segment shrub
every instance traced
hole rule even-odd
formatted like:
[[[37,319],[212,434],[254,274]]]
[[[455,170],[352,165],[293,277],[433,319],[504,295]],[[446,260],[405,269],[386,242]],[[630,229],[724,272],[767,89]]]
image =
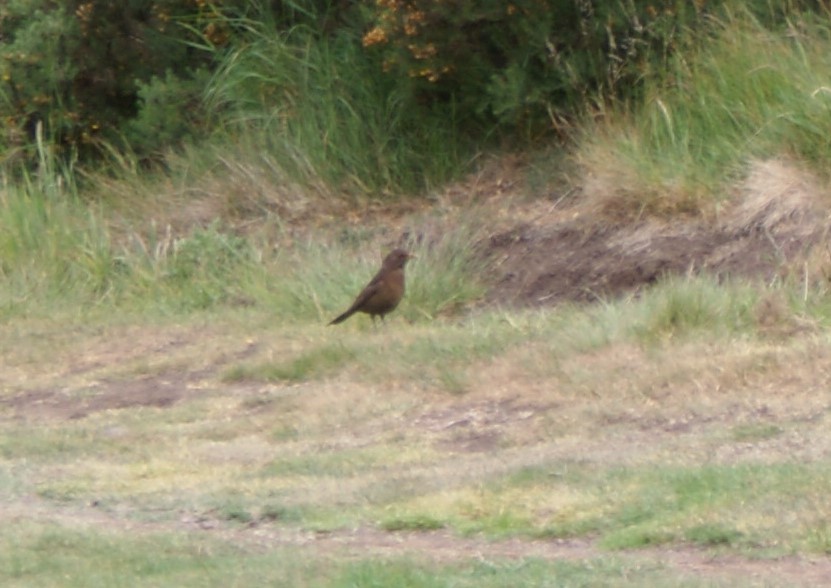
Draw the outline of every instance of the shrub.
[[[464,0],[452,3],[435,0],[376,0],[372,14],[373,27],[363,36],[364,46],[377,48],[383,54],[383,69],[415,84],[420,93],[432,100],[458,99],[459,108],[485,122],[496,122],[511,128],[532,128],[555,112],[571,109],[596,91],[612,94],[631,87],[642,76],[649,58],[660,59],[677,48],[682,27],[700,19],[701,4],[682,1],[665,2],[663,10],[654,9],[654,2],[608,3],[566,0]]]
[[[177,26],[177,22],[200,23],[198,5],[170,0],[136,0],[127,4],[98,0],[56,2],[52,0],[11,0],[0,7],[0,120],[5,127],[0,139],[0,149],[24,149],[33,138],[36,125],[41,122],[47,135],[64,151],[91,152],[99,140],[118,141],[124,122],[136,116],[140,108],[139,84],[169,71],[186,79],[191,71],[205,63],[209,55],[184,41],[198,39],[199,29]]]
[[[203,95],[210,73],[204,69],[199,69],[188,77],[183,78],[168,70],[163,77],[154,76],[147,82],[138,82],[138,113],[124,126],[125,138],[132,149],[139,154],[151,154],[172,146],[181,145],[186,139],[195,139],[207,133],[206,122],[207,115],[202,106]]]

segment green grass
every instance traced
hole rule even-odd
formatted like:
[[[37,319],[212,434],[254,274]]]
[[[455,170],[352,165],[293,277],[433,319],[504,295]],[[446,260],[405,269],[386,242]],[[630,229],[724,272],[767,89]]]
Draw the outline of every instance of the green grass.
[[[445,527],[445,523],[439,520],[423,515],[413,515],[411,516],[391,516],[381,521],[379,525],[384,530],[393,532],[398,531],[428,531],[441,529]]]
[[[392,314],[386,324],[372,328],[370,318],[357,315],[348,323],[307,333],[303,344],[269,351],[266,361],[258,356],[232,364],[223,371],[225,381],[299,382],[320,380],[348,373],[366,382],[376,382],[403,377],[451,395],[465,395],[470,389],[477,371],[471,365],[496,359],[522,343],[533,343],[537,352],[519,359],[531,373],[550,374],[562,369],[561,359],[576,353],[586,353],[613,345],[626,344],[657,350],[672,340],[684,345],[707,341],[752,340],[765,334],[759,323],[758,308],[761,299],[768,295],[784,299],[781,321],[800,314],[820,323],[828,320],[824,307],[815,303],[823,295],[823,288],[813,290],[807,301],[791,295],[787,285],[762,290],[746,282],[721,283],[709,277],[668,277],[635,298],[612,301],[588,308],[564,306],[555,313],[531,310],[520,312],[491,312],[450,322],[441,320],[438,330],[429,327],[433,323],[414,313],[409,300],[402,302],[401,315]],[[748,359],[747,369],[765,370],[773,360],[761,356]],[[407,325],[407,315],[416,317],[411,325]]]
[[[329,373],[333,373],[340,367],[351,364],[356,355],[354,351],[342,345],[335,344],[323,346],[303,353],[298,357],[285,363],[273,364],[269,363],[251,366],[236,366],[228,370],[224,376],[224,380],[230,382],[252,379],[267,381],[300,381],[322,377]]]
[[[53,586],[82,587],[105,586],[244,586],[259,585],[325,588],[363,588],[397,586],[414,588],[467,587],[486,588],[508,586],[586,586],[612,583],[619,586],[662,585],[708,585],[685,579],[677,574],[667,574],[657,562],[627,563],[609,557],[583,562],[546,562],[538,559],[467,561],[455,563],[432,563],[417,556],[352,560],[339,560],[295,548],[248,549],[244,546],[232,546],[206,536],[144,532],[132,535],[114,532],[100,533],[65,528],[59,525],[15,525],[4,527],[0,535],[0,580],[6,586]]]
[[[612,550],[641,548],[659,545],[687,543],[705,546],[764,550],[791,549],[812,545],[824,524],[821,514],[800,513],[801,524],[796,527],[783,528],[791,495],[818,497],[828,490],[826,467],[798,464],[718,466],[691,465],[680,468],[653,466],[621,470],[614,467],[599,469],[569,465],[565,476],[550,476],[557,464],[552,464],[538,476],[528,477],[528,469],[519,477],[496,482],[479,489],[459,490],[443,496],[421,496],[397,507],[396,514],[381,521],[383,528],[407,528],[425,523],[432,528],[448,527],[464,534],[484,534],[491,537],[512,536],[559,538],[595,536],[602,547]]]
[[[303,586],[303,582],[312,582],[315,575],[326,578],[325,570],[300,561],[290,553],[281,553],[264,556],[203,537],[195,537],[182,534],[144,533],[132,536],[127,533],[97,533],[66,528],[56,525],[12,525],[6,527],[0,537],[3,548],[0,557],[0,578],[6,586],[133,586],[137,585],[218,586],[262,584]]]
[[[727,288],[708,277],[683,278],[679,277],[670,277],[645,294],[643,299],[637,306],[639,312],[638,323],[631,327],[640,340],[647,341],[699,332],[707,333],[707,336],[732,336],[752,332],[756,326],[754,310],[758,301],[759,289],[748,284],[736,283]]]
[[[684,530],[684,539],[694,544],[706,547],[725,546],[736,545],[742,538],[742,533],[734,529],[718,523],[707,523]]]
[[[736,426],[732,429],[731,434],[733,438],[738,441],[749,442],[755,442],[773,438],[783,434],[783,429],[779,426],[773,424],[759,423],[750,423]]]
[[[745,174],[749,159],[794,156],[824,178],[831,153],[823,130],[831,121],[825,77],[831,46],[831,32],[827,19],[795,14],[787,24],[801,32],[794,35],[783,29],[772,30],[758,22],[747,12],[740,9],[725,15],[708,41],[680,52],[663,73],[647,78],[643,98],[603,118],[606,130],[589,125],[582,152],[588,168],[608,179],[609,208],[631,214],[647,212],[670,216],[676,213],[714,211],[714,203],[728,197],[727,182]]]
[[[299,27],[284,35],[275,35],[273,27],[263,24],[251,26],[251,41],[225,57],[209,91],[209,108],[222,118],[228,131],[251,154],[258,153],[274,161],[289,179],[311,188],[323,185],[360,196],[369,195],[388,199],[400,194],[419,192],[446,181],[461,171],[472,152],[446,115],[434,115],[415,104],[407,89],[394,89],[392,79],[385,75],[376,57],[362,48],[360,38],[344,33],[321,39],[307,29]]]
[[[532,559],[518,562],[502,561],[489,561],[460,565],[447,565],[436,570],[408,561],[374,562],[361,562],[347,566],[333,581],[331,587],[341,587],[380,588],[390,586],[405,586],[409,588],[435,588],[452,586],[462,588],[493,588],[519,585],[533,587],[564,586],[590,586],[599,584],[622,586],[636,586],[648,581],[652,585],[691,585],[678,576],[670,580],[680,584],[670,584],[667,578],[661,579],[660,565],[652,564],[637,568],[621,565],[612,559],[581,563],[567,561],[550,563]]]
[[[164,231],[132,232],[128,239],[112,234],[102,209],[91,207],[68,195],[58,198],[21,189],[10,189],[0,201],[0,253],[2,257],[0,291],[0,318],[31,315],[52,315],[58,309],[68,313],[113,312],[146,312],[151,315],[176,316],[218,308],[261,306],[271,309],[274,319],[282,323],[317,321],[323,325],[348,305],[375,272],[386,249],[379,249],[375,235],[366,235],[347,248],[338,243],[338,238],[317,241],[286,250],[272,251],[268,242],[255,237],[243,238],[216,223],[178,237]],[[480,268],[472,252],[473,234],[469,228],[458,227],[439,234],[430,246],[408,245],[420,258],[409,267],[409,293],[395,316],[410,321],[425,321],[457,313],[482,295],[483,286],[476,276]],[[363,324],[358,317],[351,324]]]
[[[830,368],[824,334],[770,339],[756,329],[748,311],[754,299],[745,285],[693,279],[665,281],[637,298],[544,311],[489,311],[464,318],[409,324],[402,316],[376,331],[358,322],[343,330],[275,321],[257,307],[230,312],[220,307],[179,318],[178,324],[144,323],[144,315],[77,327],[19,317],[9,320],[2,336],[5,386],[2,400],[15,398],[20,408],[0,403],[0,491],[18,526],[0,533],[0,542],[20,538],[5,556],[14,575],[0,581],[47,585],[58,575],[73,578],[96,566],[90,583],[105,584],[111,574],[152,584],[263,580],[337,586],[351,582],[501,583],[501,564],[493,577],[471,570],[467,554],[451,566],[404,562],[369,552],[355,561],[333,555],[324,577],[314,575],[320,560],[301,558],[281,571],[289,547],[264,551],[255,537],[283,533],[345,534],[354,529],[403,535],[433,531],[450,541],[577,540],[593,544],[598,560],[582,558],[570,565],[540,562],[518,573],[534,585],[536,565],[577,585],[617,581],[620,569],[635,570],[628,550],[694,547],[756,556],[828,552],[828,466],[794,439],[805,438],[820,446],[828,440],[816,411],[826,410],[815,391]],[[134,401],[179,374],[182,398],[173,404],[90,411],[80,419],[67,416],[106,393]],[[177,547],[184,520],[217,530],[196,555]],[[631,577],[658,582],[674,572],[647,567]],[[26,406],[24,392],[41,390],[55,393]],[[34,573],[48,549],[57,553],[53,566]],[[46,531],[42,522],[54,513],[66,528]],[[255,370],[271,365],[288,371],[276,379]],[[441,377],[448,373],[465,387],[461,395]],[[41,546],[39,536],[58,536],[58,545]],[[764,421],[751,420],[762,402],[767,406]],[[120,534],[144,525],[153,527],[147,534]],[[148,572],[156,548],[165,552]],[[243,378],[226,378],[241,366]],[[65,554],[61,542],[76,548]]]

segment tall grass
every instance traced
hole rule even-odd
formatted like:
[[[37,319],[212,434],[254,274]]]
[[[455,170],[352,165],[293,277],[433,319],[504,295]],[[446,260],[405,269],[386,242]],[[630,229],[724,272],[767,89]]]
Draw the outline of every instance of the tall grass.
[[[41,125],[36,129],[37,165],[36,170],[21,169],[14,182],[5,181],[0,193],[0,308],[0,316],[9,314],[35,301],[58,300],[65,302],[80,291],[85,291],[95,298],[106,293],[111,275],[117,264],[109,247],[107,232],[96,209],[80,202],[72,162],[55,157],[43,138]]]
[[[712,27],[710,34],[676,57],[666,72],[647,82],[642,102],[612,109],[601,125],[591,125],[583,143],[581,156],[588,169],[606,179],[601,187],[611,192],[608,201],[613,206],[659,213],[696,212],[726,195],[724,182],[741,173],[747,159],[788,154],[802,157],[824,175],[831,153],[826,131],[831,123],[831,95],[826,76],[831,63],[831,25],[827,19],[812,15],[792,14],[792,19],[772,29],[760,23],[747,10],[728,13]]]
[[[268,280],[252,287],[252,291],[284,321],[311,320],[326,323],[351,303],[355,296],[379,268],[382,257],[388,253],[388,246],[378,246],[378,241],[370,236],[357,236],[354,243],[328,241],[324,238],[296,244],[292,251],[283,251],[266,260]],[[478,276],[481,266],[476,257],[472,227],[461,226],[430,237],[430,242],[418,243],[414,241],[404,245],[417,256],[407,267],[407,293],[395,314],[411,322],[418,322],[456,313],[482,296],[484,287]],[[266,287],[267,291],[259,291],[258,287]]]
[[[35,312],[51,313],[56,307],[81,309],[95,307],[142,310],[165,313],[185,313],[226,306],[253,305],[267,307],[278,322],[325,322],[345,307],[376,270],[385,251],[373,234],[357,235],[348,244],[328,235],[276,250],[268,238],[243,237],[219,222],[178,235],[167,226],[150,225],[145,231],[131,231],[122,227],[114,234],[105,207],[86,202],[70,192],[52,193],[33,182],[26,186],[8,187],[0,193],[0,314],[10,316]],[[398,313],[413,321],[429,319],[458,310],[481,295],[470,229],[462,227],[436,235],[430,244],[409,243],[421,259],[410,267],[410,292]]]
[[[276,35],[268,24],[246,23],[250,32],[250,42],[225,57],[208,93],[209,108],[225,122],[225,130],[251,152],[265,152],[274,157],[293,180],[305,184],[321,181],[336,189],[354,194],[388,196],[420,191],[449,179],[464,167],[470,149],[456,132],[454,121],[447,119],[447,112],[432,114],[422,106],[417,108],[411,93],[405,88],[397,88],[384,75],[380,64],[361,47],[359,38],[342,33],[327,39],[304,27],[297,27],[286,34]]]

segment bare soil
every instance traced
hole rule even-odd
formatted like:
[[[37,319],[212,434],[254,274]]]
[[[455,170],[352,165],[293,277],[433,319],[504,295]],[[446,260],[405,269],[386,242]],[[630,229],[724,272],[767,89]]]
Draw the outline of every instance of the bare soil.
[[[594,207],[590,198],[572,198],[564,203],[563,195],[552,194],[550,204],[539,204],[532,218],[490,235],[482,244],[484,258],[488,261],[492,286],[487,297],[489,303],[530,306],[558,304],[567,301],[595,301],[638,291],[667,276],[702,273],[716,276],[760,280],[766,283],[795,276],[799,279],[827,279],[829,256],[827,241],[829,225],[824,193],[817,182],[786,162],[776,160],[756,163],[732,201],[724,205],[716,218],[635,219],[621,222],[608,218]]]

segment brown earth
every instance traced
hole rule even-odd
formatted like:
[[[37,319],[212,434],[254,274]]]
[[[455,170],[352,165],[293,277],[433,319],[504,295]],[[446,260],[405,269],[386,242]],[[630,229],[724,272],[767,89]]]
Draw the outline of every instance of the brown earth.
[[[693,218],[668,220],[649,218],[619,223],[604,217],[587,196],[570,206],[561,204],[562,199],[538,206],[533,217],[489,236],[483,243],[484,256],[490,266],[492,286],[487,297],[489,303],[531,306],[555,304],[567,301],[594,301],[640,290],[667,276],[704,273],[720,277],[747,278],[769,283],[779,279],[826,280],[830,258],[827,243],[829,220],[824,194],[817,182],[783,160],[758,162],[736,192],[732,202],[726,204],[716,219]]]

